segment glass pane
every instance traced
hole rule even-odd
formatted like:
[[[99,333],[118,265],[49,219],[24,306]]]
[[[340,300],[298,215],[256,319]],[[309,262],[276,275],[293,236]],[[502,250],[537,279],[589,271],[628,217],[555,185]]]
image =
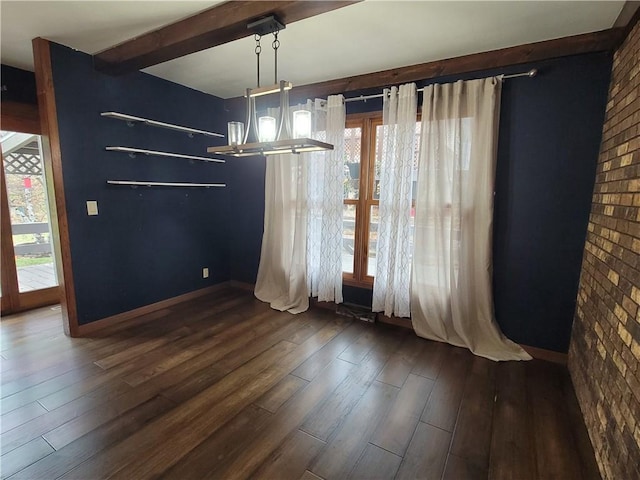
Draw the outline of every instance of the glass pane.
[[[376,140],[375,163],[375,171],[373,191],[373,199],[379,200],[380,188],[379,182],[380,178],[380,165],[385,139],[385,127],[379,124],[376,128]],[[415,128],[415,137],[412,174],[412,198],[415,202],[416,194],[416,187],[419,157],[420,143],[421,123],[416,121]]]
[[[356,205],[343,205],[343,238],[342,261],[342,266],[343,272],[350,273],[354,273],[354,260],[356,216],[357,210]]]
[[[376,270],[376,260],[377,242],[378,234],[379,212],[379,207],[376,205],[371,206],[370,213],[369,229],[368,248],[367,271],[367,275],[371,276],[375,276]]]
[[[344,199],[359,199],[360,168],[361,162],[361,141],[362,131],[360,127],[355,128],[345,128],[345,149],[344,172]]]
[[[19,292],[24,292],[56,286],[57,282],[49,222],[47,193],[40,144],[40,137],[37,135],[2,131],[0,135],[4,160],[3,166],[5,173],[8,198],[19,287]]]

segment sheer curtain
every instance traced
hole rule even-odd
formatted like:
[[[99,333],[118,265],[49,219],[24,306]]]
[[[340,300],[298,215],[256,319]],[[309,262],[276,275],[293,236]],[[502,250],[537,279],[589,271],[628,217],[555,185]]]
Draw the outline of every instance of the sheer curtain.
[[[346,121],[346,114],[343,95],[328,96],[325,114],[316,101],[317,121],[314,138],[334,145],[334,150],[326,152],[313,152],[308,154],[308,214],[307,247],[308,288],[311,296],[318,297],[318,301],[331,301],[342,304],[342,234],[344,159],[344,133]]]
[[[258,299],[270,303],[272,308],[293,313],[301,313],[309,308],[309,294],[318,295],[320,300],[342,302],[341,250],[342,226],[342,195],[345,113],[343,96],[328,97],[326,108],[320,101],[308,102],[303,108],[311,110],[314,121],[313,137],[334,144],[334,151],[266,156],[264,229],[259,268],[254,293]]]
[[[379,217],[376,259],[376,272],[374,281],[372,311],[382,311],[389,316],[408,317],[410,313],[411,250],[411,224],[412,178],[415,144],[415,135],[417,112],[417,96],[415,83],[384,90],[382,141],[380,159],[380,178]]]
[[[520,346],[504,337],[495,321],[491,288],[493,198],[501,79],[496,77],[452,84],[434,85],[425,88],[421,127],[421,140],[417,189],[411,299],[412,323],[418,336],[469,348],[474,354],[494,360],[523,360],[531,358]]]

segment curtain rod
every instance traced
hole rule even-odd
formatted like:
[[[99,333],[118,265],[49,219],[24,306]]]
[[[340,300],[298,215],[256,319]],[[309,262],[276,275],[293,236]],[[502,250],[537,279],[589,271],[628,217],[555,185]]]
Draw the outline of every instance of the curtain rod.
[[[538,70],[534,68],[526,72],[519,73],[515,74],[505,75],[501,78],[508,79],[522,77],[527,77],[531,78],[537,76]],[[345,98],[344,102],[365,101],[376,98],[380,98],[384,97],[384,92],[379,94],[375,94],[364,96],[362,95],[357,97]],[[423,92],[426,88],[417,89],[417,92]]]

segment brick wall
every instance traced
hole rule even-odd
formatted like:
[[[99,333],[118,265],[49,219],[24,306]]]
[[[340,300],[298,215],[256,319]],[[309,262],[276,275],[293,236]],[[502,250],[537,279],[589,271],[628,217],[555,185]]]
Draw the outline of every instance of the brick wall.
[[[569,355],[569,368],[602,476],[606,479],[640,479],[640,105],[640,23],[637,24],[615,55],[596,180],[585,248]]]

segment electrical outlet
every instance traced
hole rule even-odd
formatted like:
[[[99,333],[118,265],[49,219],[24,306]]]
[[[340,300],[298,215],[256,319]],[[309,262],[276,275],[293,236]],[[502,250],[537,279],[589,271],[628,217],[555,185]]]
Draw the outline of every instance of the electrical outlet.
[[[202,270],[202,277],[204,278],[208,278],[209,276],[209,271],[208,267],[204,267]]]

